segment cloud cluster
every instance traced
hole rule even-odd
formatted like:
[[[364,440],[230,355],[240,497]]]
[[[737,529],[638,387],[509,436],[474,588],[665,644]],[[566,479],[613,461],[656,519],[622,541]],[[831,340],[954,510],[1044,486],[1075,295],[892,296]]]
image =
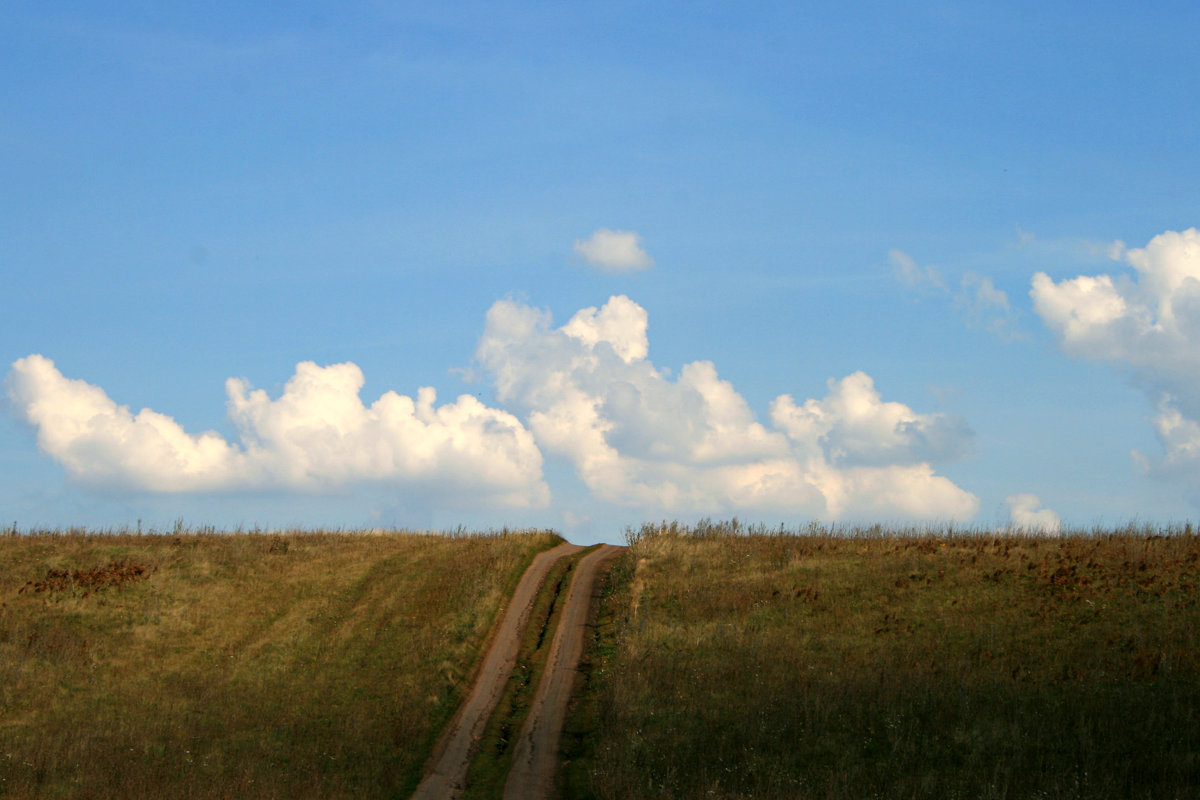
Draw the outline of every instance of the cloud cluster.
[[[902,404],[883,401],[869,376],[860,372],[831,383],[826,398],[799,403],[785,394],[771,404],[771,428],[756,421],[745,399],[704,360],[685,365],[673,381],[648,360],[647,313],[628,297],[614,296],[602,308],[585,308],[556,329],[548,313],[507,299],[492,305],[475,359],[493,380],[500,401],[520,412],[545,452],[566,459],[593,494],[606,502],[654,510],[714,513],[730,510],[801,512],[829,517],[879,517],[968,518],[976,512],[978,500],[932,470],[931,462],[959,456],[971,441],[971,433],[959,419],[937,414],[919,414]]]
[[[1061,532],[1062,524],[1059,515],[1051,509],[1042,507],[1041,501],[1037,495],[1027,493],[1014,495],[1005,499],[1009,508],[1010,518],[1009,524],[1012,529],[1023,532],[1056,535]]]
[[[176,492],[278,488],[317,491],[359,482],[423,483],[447,492],[465,492],[481,501],[512,506],[545,505],[550,493],[542,479],[542,456],[529,431],[511,413],[486,407],[468,394],[438,407],[433,388],[421,388],[415,400],[389,391],[367,408],[359,398],[364,375],[352,362],[322,367],[310,362],[299,364],[280,397],[274,400],[238,379],[226,381],[229,413],[241,437],[235,445],[213,431],[190,435],[172,417],[147,409],[135,413],[111,400],[101,388],[63,376],[50,359],[33,354],[15,362],[3,385],[14,410],[37,430],[38,447],[64,465],[70,476],[89,484],[159,492]]]
[[[1031,295],[1036,313],[1058,337],[1063,351],[1073,356],[1110,362],[1128,370],[1137,384],[1150,395],[1158,410],[1154,425],[1166,455],[1156,466],[1160,471],[1200,476],[1200,355],[1200,232],[1194,228],[1179,232],[1168,231],[1154,237],[1145,248],[1127,250],[1121,242],[1110,248],[1110,256],[1131,266],[1135,274],[1081,276],[1057,282],[1041,271],[1032,278]]]
[[[626,272],[647,269],[655,263],[642,247],[642,239],[637,233],[630,231],[616,231],[601,227],[586,239],[576,240],[573,248],[576,255],[589,265],[608,272]]]
[[[830,382],[824,398],[799,401],[784,393],[771,402],[768,425],[756,420],[746,400],[706,360],[685,364],[673,378],[650,362],[647,311],[625,296],[613,296],[603,306],[583,309],[557,328],[548,313],[507,299],[491,306],[475,357],[507,410],[486,407],[469,394],[437,407],[434,389],[422,387],[414,398],[388,391],[368,407],[360,398],[364,375],[356,365],[300,363],[278,398],[237,378],[226,381],[229,417],[237,435],[233,441],[215,432],[189,433],[173,418],[146,408],[136,413],[112,400],[100,387],[64,377],[50,360],[36,354],[17,360],[3,383],[12,408],[37,431],[38,445],[76,479],[89,485],[158,492],[186,492],[273,489],[321,491],[370,482],[471,499],[481,504],[539,508],[551,500],[542,472],[544,452],[566,461],[597,500],[654,513],[797,512],[832,519],[964,519],[975,515],[979,500],[934,471],[932,464],[960,457],[973,443],[972,432],[955,416],[918,413],[906,405],[883,399],[869,376],[859,371]]]

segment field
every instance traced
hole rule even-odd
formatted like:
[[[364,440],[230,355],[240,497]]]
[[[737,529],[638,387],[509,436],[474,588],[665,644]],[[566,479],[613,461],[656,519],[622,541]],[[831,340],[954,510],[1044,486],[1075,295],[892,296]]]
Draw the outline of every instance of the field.
[[[661,524],[626,532],[630,546],[609,573],[564,739],[564,798],[645,798],[1200,798],[1200,539],[1191,529],[1090,532],[1059,538],[936,531],[748,529],[733,523]],[[395,533],[196,533],[151,535],[70,533],[0,536],[0,796],[18,798],[357,798],[410,796],[439,731],[458,705],[496,616],[535,554],[563,540],[554,533],[439,536]],[[495,796],[505,780],[514,735],[527,708],[576,558],[558,563],[535,603],[514,673],[472,766],[468,797]]]
[[[415,785],[433,740],[457,705],[493,619],[535,553],[562,540],[551,533],[448,537],[389,533],[198,534],[181,530],[179,535],[50,534],[0,537],[0,796],[15,798],[201,797],[206,798],[345,798],[406,796]]]
[[[1168,798],[1200,796],[1200,539],[1187,529],[1165,536],[1137,529],[1053,539],[1006,535],[804,531],[804,535],[738,529],[737,522],[686,529],[672,523],[629,532],[631,550],[614,571],[586,672],[587,689],[568,728],[570,796],[610,798]]]

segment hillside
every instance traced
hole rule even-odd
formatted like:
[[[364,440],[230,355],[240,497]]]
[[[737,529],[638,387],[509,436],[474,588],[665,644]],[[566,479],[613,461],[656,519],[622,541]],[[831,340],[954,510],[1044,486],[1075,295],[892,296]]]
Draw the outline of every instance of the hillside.
[[[1194,796],[1200,775],[1200,542],[1191,530],[1094,532],[1060,538],[909,531],[746,530],[735,523],[648,525],[633,532],[605,582],[562,742],[566,798],[1169,798]],[[462,536],[350,533],[224,534],[46,535],[0,537],[0,796],[17,798],[165,796],[215,798],[409,797],[436,740],[461,700],[489,633],[533,556],[563,541],[553,533]],[[483,796],[503,785],[521,718],[531,704],[580,551],[554,565],[531,609],[512,676],[472,764],[468,796]]]
[[[0,537],[0,796],[11,797],[361,798],[403,796],[414,787],[433,740],[457,705],[491,623],[535,553],[562,540],[549,533],[454,537],[401,534],[187,534],[181,535],[44,535]]]
[[[734,524],[687,529],[676,525],[646,526],[630,535],[632,548],[614,571],[591,660],[587,691],[573,721],[569,771],[573,797],[629,798],[1194,798],[1200,776],[1200,539],[1187,530],[1168,536],[1137,530],[1051,539],[1008,535],[910,535],[873,531],[736,534]]]

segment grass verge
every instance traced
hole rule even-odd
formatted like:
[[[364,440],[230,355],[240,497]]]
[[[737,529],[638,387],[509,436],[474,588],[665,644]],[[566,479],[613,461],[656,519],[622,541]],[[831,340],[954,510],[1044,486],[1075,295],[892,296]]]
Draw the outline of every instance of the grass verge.
[[[617,641],[623,614],[628,609],[634,561],[627,552],[616,558],[610,568],[600,573],[596,593],[600,600],[594,610],[593,628],[587,638],[580,662],[576,689],[564,728],[561,744],[563,797],[573,800],[595,800],[592,770],[596,768],[597,733],[600,729],[607,681],[611,679],[612,660],[617,653]]]

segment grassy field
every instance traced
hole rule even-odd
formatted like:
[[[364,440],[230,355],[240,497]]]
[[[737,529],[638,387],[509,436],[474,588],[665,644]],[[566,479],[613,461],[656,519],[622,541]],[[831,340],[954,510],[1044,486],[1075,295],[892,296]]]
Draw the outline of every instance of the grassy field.
[[[495,615],[535,553],[562,540],[550,533],[450,537],[402,534],[190,534],[177,535],[107,535],[71,534],[0,536],[0,796],[8,798],[356,798],[405,796],[414,787],[433,740],[456,706]]]
[[[695,529],[651,525],[629,534],[632,548],[613,573],[586,672],[587,689],[568,728],[568,781],[574,798],[1200,798],[1200,539],[1187,529],[1163,537],[1139,530],[1051,539],[1009,535],[902,535],[872,530],[834,536],[816,529],[792,536],[711,524]]]
[[[1162,536],[1142,529],[1050,539],[1010,535],[860,531],[751,531],[729,524],[643,526],[609,577],[593,643],[581,667],[581,693],[564,737],[568,798],[1200,798],[1200,538],[1187,529]],[[411,792],[433,740],[456,707],[496,613],[535,553],[561,540],[551,533],[463,536],[352,533],[197,534],[0,536],[0,798],[204,797],[273,798],[404,797]],[[527,703],[570,565],[563,563],[538,603],[518,671],[487,734],[489,744],[472,770],[481,798],[502,784],[511,737]]]

